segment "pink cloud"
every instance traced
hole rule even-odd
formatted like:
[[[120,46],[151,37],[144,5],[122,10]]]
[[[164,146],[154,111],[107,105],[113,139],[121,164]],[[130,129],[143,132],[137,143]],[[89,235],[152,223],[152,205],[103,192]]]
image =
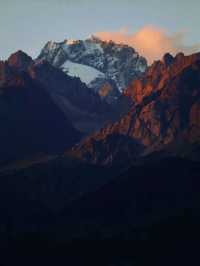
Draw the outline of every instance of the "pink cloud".
[[[167,31],[161,28],[150,26],[145,26],[140,30],[134,33],[130,34],[126,28],[124,28],[116,32],[97,32],[95,35],[103,40],[107,41],[111,40],[117,43],[124,43],[129,45],[136,49],[139,54],[145,56],[149,63],[151,63],[155,60],[161,59],[164,54],[168,52],[174,54],[181,52],[188,54],[199,51],[200,49],[200,44],[192,46],[184,46],[184,33],[180,32],[169,35]]]

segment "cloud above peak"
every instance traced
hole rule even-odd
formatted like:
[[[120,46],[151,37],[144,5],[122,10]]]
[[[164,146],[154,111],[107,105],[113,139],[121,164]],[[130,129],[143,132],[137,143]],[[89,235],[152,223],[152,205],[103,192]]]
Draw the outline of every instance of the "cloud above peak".
[[[200,43],[192,46],[186,46],[184,43],[185,32],[179,32],[170,34],[164,29],[157,27],[147,25],[140,30],[134,33],[129,33],[127,28],[123,28],[118,31],[112,32],[97,32],[95,35],[103,40],[108,41],[112,40],[117,43],[122,43],[127,44],[133,47],[138,53],[146,58],[150,64],[155,60],[161,59],[165,53],[169,52],[174,55],[179,52],[183,52],[186,54],[194,53],[195,52],[200,51]]]

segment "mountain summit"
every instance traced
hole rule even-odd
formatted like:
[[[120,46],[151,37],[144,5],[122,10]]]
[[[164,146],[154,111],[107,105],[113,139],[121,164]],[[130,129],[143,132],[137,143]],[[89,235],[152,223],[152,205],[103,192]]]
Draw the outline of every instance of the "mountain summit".
[[[101,97],[106,98],[107,101],[111,102],[118,97],[123,90],[128,86],[131,81],[141,76],[147,70],[147,63],[146,59],[142,57],[130,46],[121,44],[117,44],[111,41],[107,42],[101,40],[94,36],[93,36],[85,40],[68,40],[58,43],[49,41],[42,50],[39,56],[39,59],[45,59],[54,66],[60,68],[69,75],[78,77],[91,88],[92,88],[99,93]]]

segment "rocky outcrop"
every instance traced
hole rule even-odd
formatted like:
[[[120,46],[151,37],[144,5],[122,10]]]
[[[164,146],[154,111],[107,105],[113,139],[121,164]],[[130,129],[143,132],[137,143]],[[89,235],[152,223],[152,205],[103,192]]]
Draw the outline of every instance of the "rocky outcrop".
[[[33,62],[32,58],[22,51],[20,50],[10,56],[7,61],[8,65],[12,67],[13,68],[15,68],[15,70],[20,71],[26,71],[31,64],[33,64]]]
[[[114,134],[122,135],[131,138],[139,143],[143,146],[143,150],[140,155],[159,150],[164,149],[169,145],[174,145],[178,142],[185,143],[194,143],[200,141],[199,119],[200,83],[200,54],[195,54],[190,56],[186,56],[179,54],[175,57],[166,54],[162,61],[154,62],[152,66],[148,69],[146,75],[142,78],[133,82],[124,93],[128,97],[133,100],[133,105],[129,113],[121,118],[119,121],[104,128],[99,132],[80,144],[79,146],[74,148],[73,153],[85,159],[86,149],[90,156],[90,161],[98,162],[98,158],[95,155],[99,153],[94,149],[96,141],[104,143],[106,139]],[[112,153],[112,148],[109,152]],[[120,148],[118,152],[120,153]],[[114,152],[113,159],[114,161]]]

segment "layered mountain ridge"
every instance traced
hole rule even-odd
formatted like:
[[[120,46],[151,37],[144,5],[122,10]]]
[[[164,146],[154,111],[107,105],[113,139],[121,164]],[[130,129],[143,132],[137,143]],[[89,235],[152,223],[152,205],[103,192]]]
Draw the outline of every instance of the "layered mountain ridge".
[[[35,243],[32,252],[36,255],[36,247],[41,247],[39,259],[48,249],[46,262],[51,261],[51,255],[55,258],[55,263],[69,261],[69,257],[75,259],[80,255],[77,249],[76,240],[81,240],[81,252],[84,243],[94,240],[102,245],[111,259],[103,259],[102,248],[98,248],[98,261],[92,259],[91,264],[108,265],[141,265],[141,259],[145,261],[144,266],[150,263],[144,254],[144,245],[149,254],[154,252],[162,258],[160,265],[172,263],[171,257],[168,262],[158,251],[162,241],[173,246],[175,238],[179,250],[183,240],[188,233],[189,237],[184,243],[192,243],[191,238],[198,238],[200,196],[199,192],[200,150],[200,53],[188,56],[181,53],[174,57],[169,54],[164,55],[163,59],[155,62],[138,78],[132,81],[119,97],[117,105],[104,101],[102,97],[78,78],[72,77],[77,70],[88,80],[97,74],[99,84],[104,84],[100,71],[93,68],[83,68],[79,62],[68,61],[67,66],[70,76],[43,58],[33,60],[20,50],[4,62],[0,62],[0,117],[1,121],[0,142],[0,204],[1,214],[0,231],[1,237],[0,246],[8,250],[10,254],[17,253],[14,245],[22,247],[22,258],[29,243]],[[110,256],[110,247],[119,240],[119,249]],[[122,249],[127,256],[127,249],[121,241],[125,240],[129,248],[128,257],[123,255]],[[106,87],[100,92],[107,97],[106,91],[110,88]],[[64,259],[60,259],[61,246],[63,249]],[[74,45],[74,41],[67,41],[67,45]],[[85,247],[91,257],[91,248]],[[36,264],[27,257],[26,262]],[[157,247],[152,245],[157,237]],[[75,243],[73,255],[70,248]],[[88,132],[98,131],[86,137]],[[7,265],[9,255],[4,257]],[[106,247],[102,241],[109,241]],[[78,265],[84,264],[81,258]],[[93,60],[98,62],[96,55]],[[80,57],[83,52],[80,47]],[[92,75],[85,76],[88,72]],[[79,49],[75,53],[76,57]]]
[[[82,160],[86,160],[87,162],[108,165],[112,165],[114,161],[118,164],[125,162],[129,164],[136,158],[157,151],[178,145],[187,145],[199,143],[200,130],[199,128],[200,98],[199,85],[200,53],[186,56],[181,52],[174,57],[169,54],[164,55],[163,60],[154,62],[147,70],[143,76],[136,80],[134,79],[123,93],[122,98],[122,106],[117,105],[118,109],[101,100],[100,96],[81,82],[79,78],[70,77],[46,61],[42,59],[33,60],[21,51],[19,51],[11,56],[8,60],[0,63],[1,68],[0,75],[1,87],[26,86],[24,77],[27,77],[39,86],[45,88],[46,92],[63,115],[80,131],[87,132],[98,130],[75,146],[70,154]],[[107,126],[102,127],[106,122]],[[121,116],[119,120],[116,119]]]

